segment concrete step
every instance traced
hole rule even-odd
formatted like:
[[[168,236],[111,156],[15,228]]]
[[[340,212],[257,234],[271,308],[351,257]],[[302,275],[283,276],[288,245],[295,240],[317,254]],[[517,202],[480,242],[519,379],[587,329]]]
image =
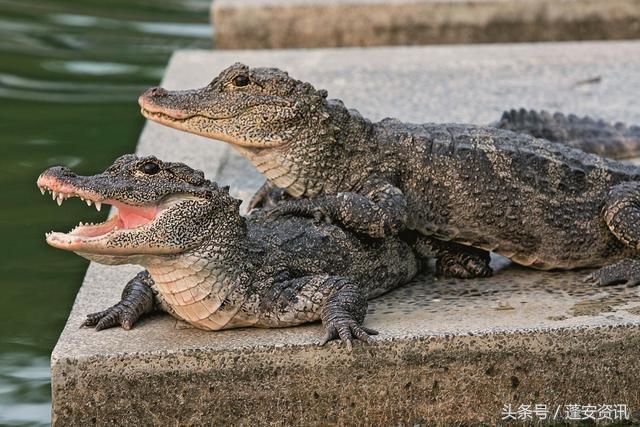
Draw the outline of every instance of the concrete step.
[[[505,406],[545,404],[551,412],[570,404],[612,405],[625,404],[633,411],[640,409],[639,383],[640,307],[639,291],[621,286],[596,289],[582,283],[583,272],[542,272],[504,265],[492,279],[459,281],[427,276],[371,302],[366,325],[382,332],[374,345],[357,345],[351,355],[337,344],[316,348],[322,329],[318,324],[282,329],[245,329],[220,332],[203,332],[165,315],[148,316],[130,331],[112,329],[99,332],[79,327],[85,315],[115,304],[126,281],[140,268],[134,267],[107,267],[91,263],[66,326],[52,355],[53,421],[55,425],[130,424],[303,424],[497,423]],[[162,84],[168,88],[191,88],[205,85],[221,70],[237,60],[253,66],[277,66],[339,98],[373,120],[394,116],[407,121],[453,121],[487,123],[498,119],[503,109],[520,106],[595,115],[606,119],[640,123],[637,95],[640,91],[640,42],[586,43],[288,51],[180,51],[173,56]],[[232,193],[246,199],[263,181],[250,165],[224,144],[148,123],[139,139],[138,152],[203,168],[209,178],[232,186]]]
[[[215,44],[218,49],[233,49],[413,45],[444,43],[466,43],[629,39],[640,38],[640,0],[466,0],[389,0],[214,0],[212,4],[212,19],[215,32]]]

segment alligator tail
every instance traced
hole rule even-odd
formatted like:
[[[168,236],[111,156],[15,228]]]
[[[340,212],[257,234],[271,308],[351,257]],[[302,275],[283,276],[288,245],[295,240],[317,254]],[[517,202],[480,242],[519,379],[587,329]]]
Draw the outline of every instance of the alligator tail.
[[[539,111],[521,109],[517,110],[504,111],[501,120],[493,126],[531,135],[538,138],[543,138],[555,142],[562,143],[589,153],[612,159],[625,159],[640,156],[640,126],[628,126],[620,122],[613,124],[608,122],[587,117],[578,117],[572,114],[567,116],[561,113],[551,114],[545,111]]]

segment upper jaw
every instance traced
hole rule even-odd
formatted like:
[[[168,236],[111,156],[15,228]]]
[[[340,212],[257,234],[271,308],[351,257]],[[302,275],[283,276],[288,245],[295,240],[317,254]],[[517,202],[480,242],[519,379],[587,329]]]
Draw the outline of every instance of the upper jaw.
[[[195,111],[189,111],[184,108],[179,107],[181,104],[188,104],[182,100],[184,91],[176,91],[170,92],[161,88],[151,88],[138,97],[138,103],[141,109],[141,113],[147,118],[158,121],[179,122],[185,121],[193,117],[203,115],[199,112]],[[176,104],[178,107],[171,106]],[[185,91],[190,93],[194,91]],[[212,121],[216,118],[210,118]]]
[[[80,188],[70,183],[55,177],[45,172],[40,175],[37,181],[37,185],[43,195],[48,191],[52,196],[52,198],[60,206],[66,198],[75,197],[79,197],[82,201],[86,202],[88,206],[94,204],[97,210],[100,211],[102,204],[105,200],[98,193],[91,190]]]
[[[135,206],[110,198],[104,198],[99,193],[86,188],[80,188],[68,180],[61,179],[46,172],[37,179],[37,184],[43,195],[48,190],[59,206],[68,198],[79,197],[89,205],[94,205],[98,211],[104,203],[114,206],[115,214],[105,222],[98,224],[83,224],[82,222],[68,233],[52,232],[46,234],[46,242],[54,247],[67,250],[94,252],[104,250],[109,240],[117,234],[144,227],[153,221],[163,208],[157,203],[140,206]],[[119,250],[114,251],[124,253],[126,248]]]

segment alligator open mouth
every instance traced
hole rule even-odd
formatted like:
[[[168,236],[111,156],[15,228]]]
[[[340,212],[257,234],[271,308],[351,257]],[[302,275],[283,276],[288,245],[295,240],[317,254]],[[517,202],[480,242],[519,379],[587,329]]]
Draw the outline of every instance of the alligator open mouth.
[[[43,195],[48,191],[59,206],[68,198],[77,197],[86,202],[88,206],[94,205],[99,212],[103,204],[110,205],[115,208],[113,215],[103,223],[95,224],[85,224],[81,222],[77,226],[67,233],[53,231],[46,234],[46,242],[52,246],[69,250],[81,250],[88,246],[92,246],[106,240],[115,233],[130,230],[141,227],[155,220],[158,214],[162,210],[159,205],[137,206],[129,205],[123,202],[111,199],[105,199],[93,191],[75,187],[74,185],[60,180],[52,176],[44,175],[38,178],[37,185]]]

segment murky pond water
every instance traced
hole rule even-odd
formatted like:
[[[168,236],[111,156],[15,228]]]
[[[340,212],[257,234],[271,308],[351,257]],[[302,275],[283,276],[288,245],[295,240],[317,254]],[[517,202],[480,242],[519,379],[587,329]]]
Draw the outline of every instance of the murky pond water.
[[[37,425],[50,423],[49,356],[63,326],[87,265],[80,257],[50,248],[44,242],[44,233],[52,229],[68,230],[79,220],[100,221],[107,214],[90,210],[77,199],[69,200],[63,210],[49,199],[41,196],[35,185],[38,174],[48,166],[62,164],[87,174],[101,170],[110,164],[116,156],[133,150],[143,121],[138,112],[136,98],[144,88],[158,83],[171,52],[181,48],[208,48],[211,44],[211,31],[208,22],[210,0],[13,0],[0,0],[0,187],[0,371],[0,425]]]

